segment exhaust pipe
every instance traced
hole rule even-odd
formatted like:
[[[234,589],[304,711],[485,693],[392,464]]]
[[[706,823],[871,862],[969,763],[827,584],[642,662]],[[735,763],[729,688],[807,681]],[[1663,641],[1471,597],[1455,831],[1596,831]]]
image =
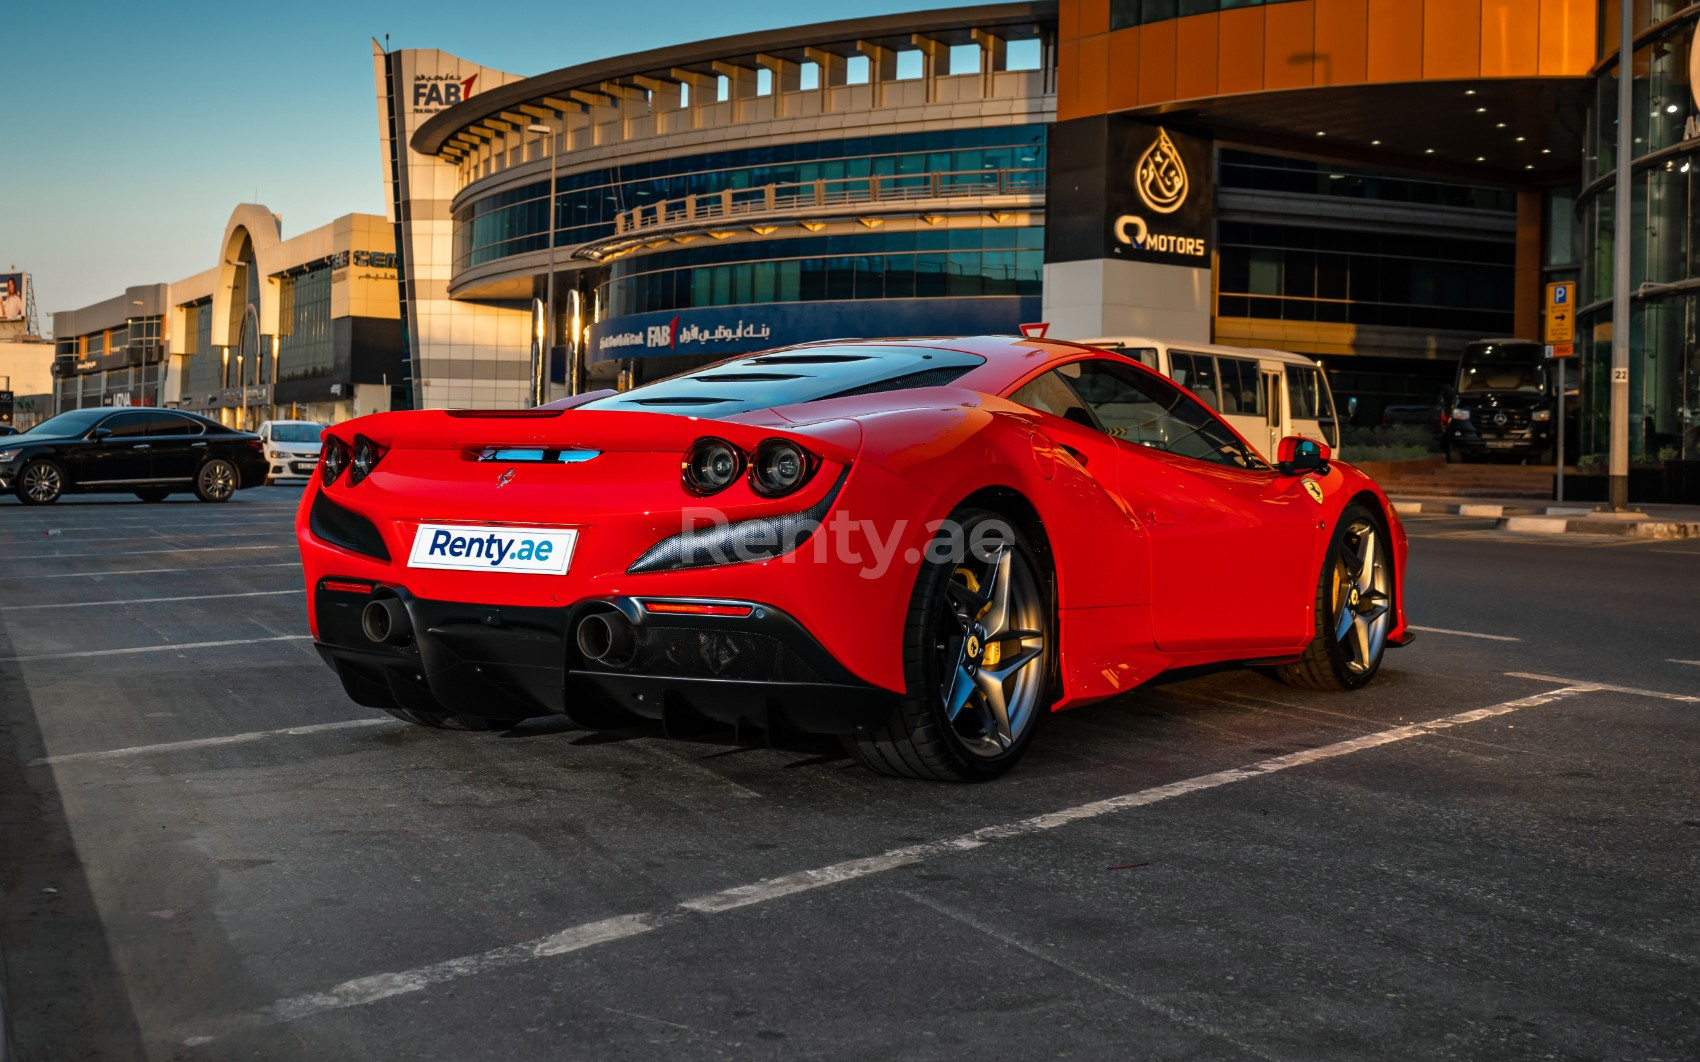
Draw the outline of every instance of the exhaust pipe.
[[[361,616],[362,629],[370,641],[389,645],[404,645],[412,639],[413,633],[411,621],[402,602],[398,598],[386,597],[372,600],[365,607]]]
[[[619,612],[595,612],[586,617],[578,626],[576,638],[579,649],[587,659],[610,666],[619,667],[630,663],[635,655],[635,641],[630,622]]]

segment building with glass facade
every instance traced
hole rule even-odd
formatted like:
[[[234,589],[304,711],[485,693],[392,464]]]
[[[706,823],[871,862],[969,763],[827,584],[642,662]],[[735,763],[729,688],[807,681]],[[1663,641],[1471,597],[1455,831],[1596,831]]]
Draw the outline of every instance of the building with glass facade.
[[[401,331],[392,225],[380,217],[352,214],[290,239],[283,239],[281,220],[262,206],[246,204],[235,209],[218,244],[217,267],[175,282],[128,288],[125,294],[82,309],[54,314],[56,410],[98,405],[165,405],[194,410],[233,425],[252,427],[267,419],[303,419],[329,422],[391,408],[402,385]]]

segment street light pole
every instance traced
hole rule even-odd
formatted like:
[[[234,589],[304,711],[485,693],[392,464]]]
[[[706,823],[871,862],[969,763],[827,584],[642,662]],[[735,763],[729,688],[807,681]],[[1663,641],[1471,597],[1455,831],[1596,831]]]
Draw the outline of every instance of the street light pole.
[[[548,197],[549,227],[549,244],[543,348],[534,371],[532,405],[539,406],[547,402],[547,387],[555,327],[555,276],[557,219],[556,186],[558,152],[552,128],[541,123],[533,123],[527,126],[528,131],[546,135],[551,161]]]
[[[1629,374],[1631,329],[1630,290],[1631,215],[1633,118],[1632,111],[1633,81],[1633,2],[1620,0],[1620,42],[1618,59],[1617,142],[1614,193],[1614,274],[1612,304],[1612,347],[1610,397],[1608,500],[1610,509],[1621,511],[1628,508],[1628,464]]]

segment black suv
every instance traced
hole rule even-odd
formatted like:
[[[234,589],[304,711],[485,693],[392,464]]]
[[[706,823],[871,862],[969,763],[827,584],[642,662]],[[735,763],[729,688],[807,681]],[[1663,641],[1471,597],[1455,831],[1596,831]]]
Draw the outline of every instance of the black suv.
[[[268,467],[259,435],[230,429],[210,419],[182,411],[154,408],[100,408],[73,410],[51,418],[22,433],[0,439],[0,491],[12,490],[23,504],[39,505],[55,503],[64,493],[97,492],[133,493],[144,501],[159,501],[172,492],[192,491],[203,501],[224,502],[240,488],[263,485]]]

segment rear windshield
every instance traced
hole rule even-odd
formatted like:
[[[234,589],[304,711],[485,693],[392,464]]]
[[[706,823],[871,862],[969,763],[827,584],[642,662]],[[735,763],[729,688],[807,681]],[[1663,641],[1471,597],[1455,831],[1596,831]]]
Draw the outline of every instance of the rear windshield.
[[[584,404],[581,409],[621,409],[685,414],[715,419],[755,410],[860,394],[947,385],[985,361],[977,355],[947,349],[911,346],[820,346],[776,351],[735,358]]]

